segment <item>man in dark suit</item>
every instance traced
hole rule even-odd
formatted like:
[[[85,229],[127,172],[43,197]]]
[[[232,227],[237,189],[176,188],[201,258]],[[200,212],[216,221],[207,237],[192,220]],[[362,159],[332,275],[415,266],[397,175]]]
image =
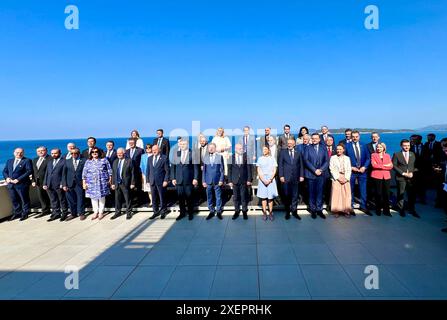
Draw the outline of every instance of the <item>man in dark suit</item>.
[[[31,182],[30,177],[33,172],[32,164],[31,160],[24,157],[24,151],[21,147],[14,150],[14,158],[7,161],[6,165],[3,171],[3,176],[6,181],[8,190],[13,206],[13,214],[10,219],[11,221],[20,217],[20,221],[26,220],[28,217],[30,209],[29,188]]]
[[[303,204],[308,205],[309,201],[308,183],[305,181],[299,183],[299,189],[298,187],[299,193],[299,204]],[[304,154],[306,149],[311,145],[310,142],[310,134],[306,134],[302,136],[303,142],[302,144],[298,144],[296,147],[297,152],[300,153],[302,158],[304,159]]]
[[[63,157],[66,161],[67,160],[71,159],[72,155],[72,149],[73,151],[76,147],[76,144],[72,142],[69,142],[67,145],[67,153],[63,155]]]
[[[145,152],[144,149],[136,146],[137,139],[133,138],[129,138],[128,141],[129,148],[125,152],[125,157],[132,160],[134,165],[135,183],[135,189],[131,190],[131,194],[133,209],[138,208],[140,204],[140,200],[142,197],[142,184],[141,161],[142,156]]]
[[[369,211],[367,207],[367,189],[368,169],[370,165],[371,161],[371,155],[366,146],[360,142],[360,135],[359,131],[355,130],[351,133],[352,142],[346,145],[346,155],[350,158],[351,162],[352,172],[350,182],[351,186],[352,200],[352,208],[354,208],[355,194],[355,189],[356,181],[358,182],[360,194],[360,210],[366,214],[370,216],[372,215]],[[354,210],[350,213],[355,216]]]
[[[162,219],[166,218],[167,210],[167,205],[166,201],[165,196],[166,189],[169,181],[169,160],[167,156],[163,154],[161,154],[158,145],[152,145],[152,155],[148,159],[146,179],[150,184],[151,188],[152,199],[153,215],[149,218],[154,220],[158,215]]]
[[[203,160],[208,152],[208,141],[207,137],[200,133],[198,140],[198,144],[193,148],[193,154],[194,164],[198,164],[199,166],[198,185],[196,191],[196,197],[197,205],[199,205],[206,200],[206,192],[201,183],[202,179],[203,169]]]
[[[320,143],[326,144],[326,140],[330,137],[335,138],[330,133],[328,127],[329,126],[322,126],[321,129],[320,139]]]
[[[41,206],[41,213],[34,218],[39,218],[44,216],[50,214],[50,200],[47,192],[43,188],[43,183],[47,168],[48,162],[51,158],[47,152],[47,148],[43,146],[36,149],[37,157],[32,160],[33,167],[32,184],[32,188],[36,188],[37,193]]]
[[[253,178],[253,165],[249,161],[249,156],[244,152],[244,148],[242,144],[235,144],[235,154],[232,155],[231,161],[228,165],[228,178],[229,184],[233,191],[233,197],[235,212],[232,218],[234,220],[238,218],[242,208],[243,217],[246,221],[248,218],[249,187],[251,186]]]
[[[324,186],[326,178],[326,172],[329,166],[329,160],[327,151],[324,144],[321,143],[319,133],[314,133],[311,138],[313,144],[305,149],[304,158],[303,160],[305,168],[304,175],[308,182],[309,196],[309,208],[312,218],[315,219],[317,215],[324,219],[326,218],[323,212],[323,198]]]
[[[115,214],[111,218],[112,220],[117,218],[121,215],[121,211],[123,206],[123,198],[126,206],[126,219],[128,220],[132,218],[132,196],[131,192],[135,187],[136,176],[135,171],[135,165],[133,160],[125,157],[125,151],[122,147],[117,150],[117,158],[114,162],[112,168],[112,188],[115,192]]]
[[[271,135],[271,129],[270,127],[266,127],[264,136],[261,136],[257,138],[259,141],[259,146],[261,151],[262,151],[263,147],[265,146],[269,146],[269,138]],[[262,152],[257,152],[259,153],[257,154],[262,154]]]
[[[92,148],[96,147],[97,140],[93,137],[89,137],[87,140],[88,149],[83,150],[82,154],[82,158],[87,159],[89,159]],[[101,159],[103,157],[104,153],[102,149],[98,148],[100,155]]]
[[[109,141],[106,143],[106,147],[105,156],[106,158],[109,162],[111,166],[112,166],[114,162],[117,158],[117,154],[114,141]]]
[[[164,132],[163,129],[158,129],[156,133],[158,137],[153,140],[153,145],[157,145],[160,151],[160,154],[165,155],[168,157],[169,157],[170,151],[170,143],[168,139],[163,136]]]
[[[280,150],[284,150],[288,149],[288,140],[291,139],[295,140],[295,136],[289,132],[291,131],[290,125],[286,124],[283,129],[284,129],[284,133],[279,136],[278,139],[278,146]]]
[[[286,220],[290,219],[290,213],[297,219],[301,220],[301,218],[298,214],[297,210],[298,208],[299,182],[304,180],[304,168],[302,155],[296,151],[294,138],[289,138],[287,141],[287,149],[281,150],[279,155],[278,170],[279,177],[283,190],[283,201],[286,213],[285,218]]]
[[[43,188],[47,191],[50,199],[52,211],[49,221],[53,221],[60,218],[60,221],[65,221],[68,213],[68,209],[66,197],[65,193],[62,188],[62,181],[63,171],[65,164],[65,160],[61,156],[61,150],[56,148],[51,150],[51,155],[52,159],[48,163],[46,174],[44,180],[44,184]]]
[[[422,142],[422,136],[417,134],[413,134],[410,138],[410,145],[411,143],[410,151],[415,154],[415,166],[418,170],[414,172],[414,182],[416,195],[418,196],[421,203],[426,204],[426,183],[425,178],[427,170],[424,166],[424,162],[425,152],[424,146]]]
[[[394,153],[392,161],[393,161],[393,168],[396,174],[397,192],[397,206],[400,216],[405,217],[404,200],[405,194],[407,194],[407,205],[409,213],[415,217],[420,218],[415,209],[415,202],[416,198],[414,186],[414,172],[418,170],[415,166],[416,157],[414,153],[410,151],[410,141],[404,138],[401,142],[401,151]]]
[[[216,146],[213,142],[208,145],[208,153],[204,160],[204,166],[202,180],[203,187],[206,188],[207,194],[208,207],[210,212],[206,219],[208,220],[214,217],[217,210],[217,215],[218,219],[223,220],[222,214],[223,210],[222,203],[222,188],[224,181],[224,165],[223,156],[216,154]],[[213,199],[215,196],[215,204]]]
[[[346,130],[345,128],[345,138],[338,143],[340,143],[342,144],[346,147],[347,144],[351,142],[352,142],[351,136],[352,132],[352,129],[347,128]]]
[[[71,214],[67,219],[67,221],[79,216],[81,220],[85,220],[84,192],[83,185],[82,174],[83,170],[86,160],[81,158],[80,150],[76,148],[71,151],[71,159],[65,161],[65,165],[63,169],[62,178],[62,183],[63,189],[66,193],[66,197],[70,208]]]
[[[183,219],[188,212],[189,221],[193,219],[194,205],[193,188],[197,186],[199,177],[200,165],[193,162],[193,156],[191,151],[188,147],[188,140],[181,138],[178,143],[180,150],[173,157],[173,161],[171,164],[171,172],[170,172],[172,184],[176,187],[180,210],[180,214],[176,219],[177,221]]]
[[[372,132],[371,135],[371,140],[370,142],[366,144],[367,148],[371,155],[372,154],[376,152],[376,150],[377,145],[380,141],[380,136],[378,132]]]

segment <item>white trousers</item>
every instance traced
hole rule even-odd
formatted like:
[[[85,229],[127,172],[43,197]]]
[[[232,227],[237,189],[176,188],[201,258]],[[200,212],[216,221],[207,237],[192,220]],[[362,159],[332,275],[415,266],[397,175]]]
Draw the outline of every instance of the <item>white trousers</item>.
[[[105,198],[95,199],[91,199],[93,210],[93,211],[95,214],[98,213],[103,214],[105,209],[106,198],[104,197]]]

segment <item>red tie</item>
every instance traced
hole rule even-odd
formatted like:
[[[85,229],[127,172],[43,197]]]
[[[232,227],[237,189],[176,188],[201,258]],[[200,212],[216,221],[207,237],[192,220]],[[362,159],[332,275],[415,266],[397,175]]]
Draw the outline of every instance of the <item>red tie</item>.
[[[332,151],[330,147],[328,147],[328,154],[330,158],[332,155]]]

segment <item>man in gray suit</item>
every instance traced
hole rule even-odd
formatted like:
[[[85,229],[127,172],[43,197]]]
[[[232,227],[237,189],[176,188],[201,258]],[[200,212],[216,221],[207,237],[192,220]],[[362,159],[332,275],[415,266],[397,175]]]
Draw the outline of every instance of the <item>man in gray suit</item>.
[[[252,164],[256,162],[256,141],[254,135],[251,134],[251,129],[248,125],[243,128],[243,134],[244,135],[239,138],[238,143],[239,144],[243,146],[243,151],[247,156],[247,160],[249,164]]]
[[[278,148],[279,146],[280,150],[284,150],[288,148],[288,142],[287,144],[288,139],[292,139],[295,140],[295,136],[289,132],[291,131],[290,125],[286,124],[285,126],[284,124],[284,133],[278,137]]]

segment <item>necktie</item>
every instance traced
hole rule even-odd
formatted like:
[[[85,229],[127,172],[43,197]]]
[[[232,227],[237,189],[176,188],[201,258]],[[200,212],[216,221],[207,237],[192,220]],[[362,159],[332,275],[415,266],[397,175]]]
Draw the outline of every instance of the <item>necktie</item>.
[[[119,185],[122,181],[122,164],[123,160],[121,159],[120,158],[118,165],[117,180],[117,181]]]
[[[318,145],[314,145],[314,148],[317,153],[318,153]]]
[[[153,165],[155,167],[158,161],[158,156],[154,156]]]
[[[36,165],[38,170],[39,170],[44,160],[44,158],[42,157],[40,157],[37,163],[37,165]]]
[[[78,165],[78,160],[73,159],[73,163],[75,171],[77,171]]]
[[[244,152],[247,152],[247,143],[248,137],[246,136],[244,136]]]
[[[354,144],[355,150],[355,154],[357,165],[358,167],[360,164],[360,152],[359,147],[357,142],[355,143]]]
[[[293,150],[290,150],[289,152],[291,160],[293,161],[294,159],[294,155]]]
[[[162,140],[162,138],[159,138],[158,140],[158,144],[159,148],[161,148]]]
[[[111,153],[110,149],[107,153],[107,158],[110,158],[111,157]]]
[[[330,158],[332,155],[332,151],[330,147],[328,147],[328,154]]]
[[[131,148],[130,153],[130,158],[133,159],[135,151],[135,149],[133,148]]]
[[[13,166],[13,170],[15,170],[20,161],[20,159],[16,159]]]
[[[56,160],[53,160],[53,170],[55,168],[58,162],[58,159],[54,159]]]
[[[241,160],[241,156],[239,155],[237,155],[237,165],[240,166],[241,166],[242,162]]]
[[[404,152],[404,157],[407,164],[409,163],[409,156],[408,152]]]
[[[210,157],[210,161],[211,165],[214,165],[214,159],[215,161],[214,156],[214,155],[213,153]]]
[[[186,163],[187,153],[186,151],[183,151],[182,155],[182,159],[181,160],[182,164],[185,164]]]

